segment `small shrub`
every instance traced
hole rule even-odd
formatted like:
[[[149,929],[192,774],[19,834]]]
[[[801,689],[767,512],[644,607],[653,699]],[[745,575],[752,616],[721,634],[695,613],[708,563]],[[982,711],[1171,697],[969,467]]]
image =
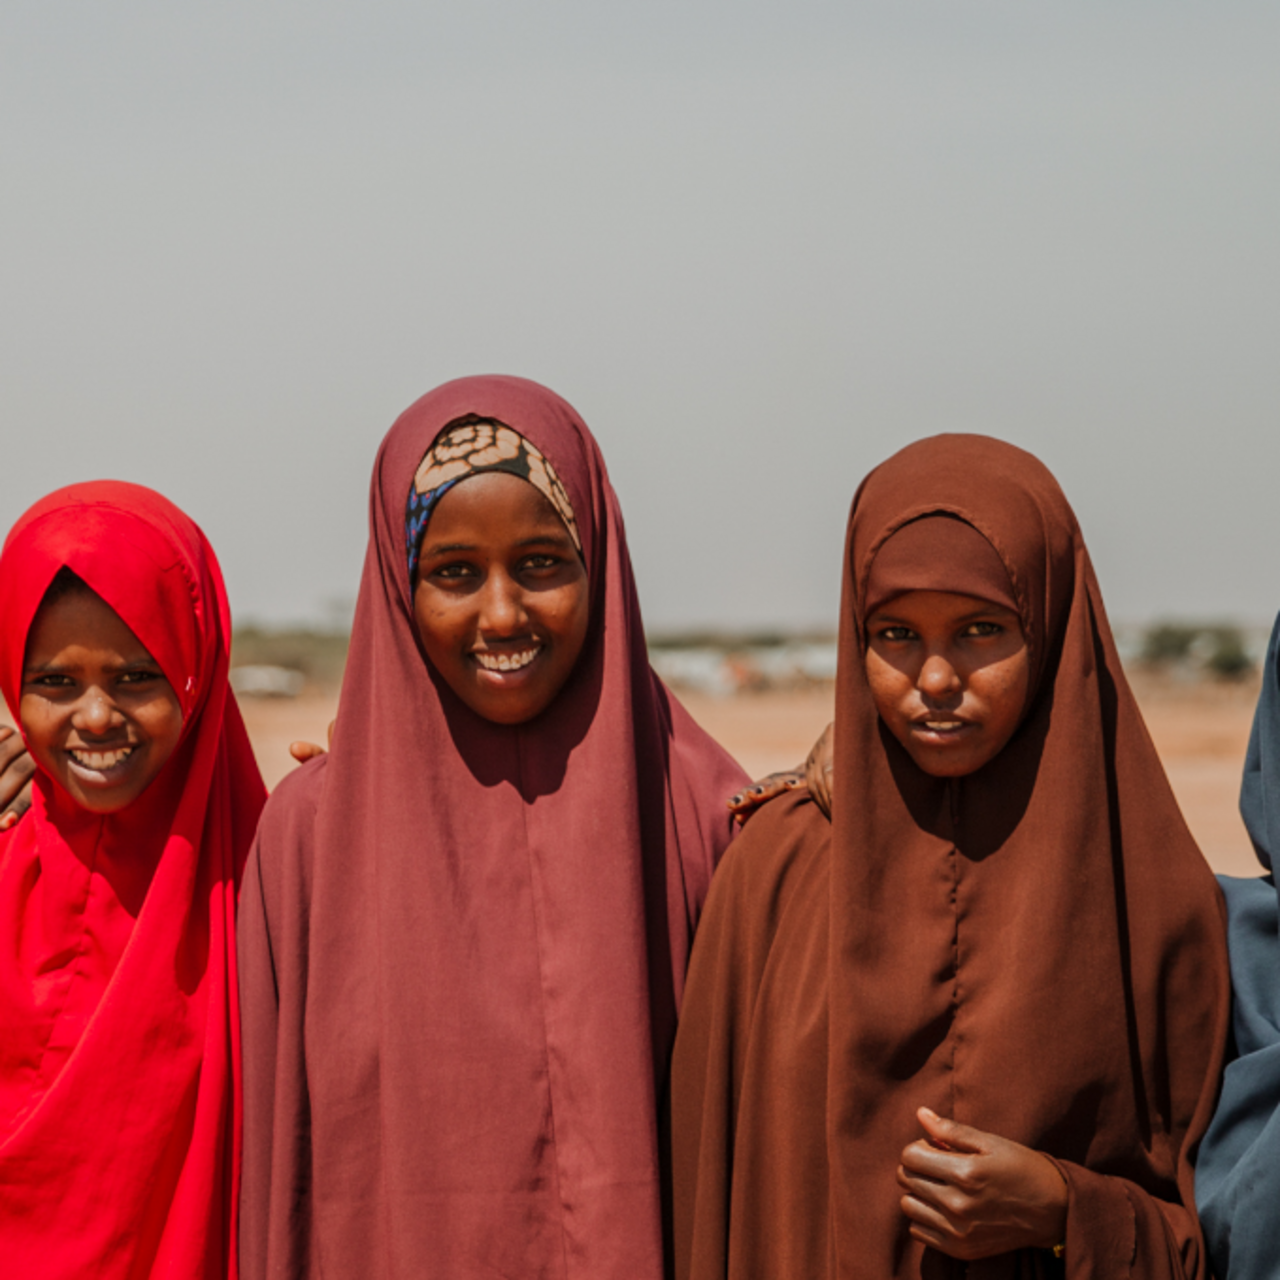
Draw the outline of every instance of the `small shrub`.
[[[1164,665],[1169,663],[1186,661],[1191,655],[1194,646],[1202,631],[1201,627],[1170,623],[1160,623],[1149,628],[1145,634],[1142,649],[1142,661],[1152,665]]]
[[[1235,680],[1243,679],[1252,671],[1254,664],[1244,642],[1244,638],[1239,630],[1233,627],[1219,627],[1213,629],[1211,635],[1212,643],[1205,661],[1206,668],[1220,679]]]

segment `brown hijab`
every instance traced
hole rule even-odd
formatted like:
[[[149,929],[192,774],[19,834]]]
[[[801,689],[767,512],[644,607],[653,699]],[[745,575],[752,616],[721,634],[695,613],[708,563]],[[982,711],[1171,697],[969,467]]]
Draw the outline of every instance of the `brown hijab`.
[[[1212,1108],[1226,1037],[1228,982],[1221,902],[1212,877],[1184,823],[1120,666],[1088,554],[1072,512],[1051,474],[1026,452],[982,436],[950,435],[917,442],[870,474],[853,501],[845,560],[835,734],[836,804],[831,825],[800,795],[774,802],[752,820],[718,874],[695,948],[673,1072],[677,1274],[684,1280],[809,1280],[960,1275],[964,1266],[909,1239],[894,1175],[903,1147],[921,1135],[915,1112],[919,1105],[1050,1154],[1069,1183],[1066,1274],[1079,1277],[1204,1277],[1207,1268],[1193,1200],[1191,1160]],[[882,547],[893,571],[875,574],[878,592],[950,587],[928,572],[929,547],[943,564],[952,557],[942,514],[963,521],[963,539],[980,535],[1003,563],[1007,583],[980,566],[965,589],[988,597],[1011,590],[1031,649],[1032,688],[1023,722],[1003,752],[976,774],[950,782],[923,774],[881,724],[863,671],[865,600]],[[1036,1275],[1055,1265],[1048,1253],[1026,1251],[968,1264],[969,1277]]]
[[[724,801],[744,783],[741,771],[670,695],[650,669],[620,511],[596,443],[572,407],[546,388],[519,378],[487,377],[448,382],[409,407],[387,435],[374,466],[368,550],[331,754],[293,773],[271,797],[246,874],[240,921],[245,1087],[242,1276],[269,1278],[659,1280],[664,1269],[657,1118],[694,925],[732,826]],[[475,415],[483,449],[466,448],[470,468],[515,469],[552,498],[581,547],[590,587],[591,626],[576,668],[552,705],[525,725],[499,726],[470,711],[428,665],[413,621],[410,558],[421,530],[423,499],[460,479],[441,455],[423,460],[446,427]]]

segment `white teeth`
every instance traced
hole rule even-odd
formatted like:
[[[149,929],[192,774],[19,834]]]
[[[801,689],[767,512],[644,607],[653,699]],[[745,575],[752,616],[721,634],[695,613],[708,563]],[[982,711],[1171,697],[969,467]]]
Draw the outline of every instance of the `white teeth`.
[[[108,752],[96,752],[72,749],[69,753],[76,762],[83,767],[95,770],[107,770],[127,759],[135,749],[133,745]]]
[[[948,721],[925,721],[925,727],[932,730],[949,730],[961,727],[962,722],[954,720]]]
[[[526,651],[512,654],[475,651],[474,656],[481,667],[491,671],[514,671],[527,667],[538,655],[542,646],[537,646]]]

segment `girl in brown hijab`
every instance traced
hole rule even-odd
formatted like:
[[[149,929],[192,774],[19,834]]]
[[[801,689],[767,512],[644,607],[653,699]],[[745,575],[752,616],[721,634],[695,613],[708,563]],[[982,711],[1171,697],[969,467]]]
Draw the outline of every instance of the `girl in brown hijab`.
[[[811,1280],[962,1275],[999,1277],[1062,1273],[1075,1277],[1204,1277],[1207,1264],[1194,1206],[1191,1161],[1212,1109],[1226,1034],[1228,984],[1221,898],[1180,814],[1119,663],[1088,554],[1073,514],[1051,474],[1030,454],[986,437],[953,435],[915,443],[872,472],[853,501],[845,556],[836,716],[834,813],[829,823],[802,791],[770,803],[751,821],[718,872],[694,948],[672,1076],[676,1260],[680,1280]]]

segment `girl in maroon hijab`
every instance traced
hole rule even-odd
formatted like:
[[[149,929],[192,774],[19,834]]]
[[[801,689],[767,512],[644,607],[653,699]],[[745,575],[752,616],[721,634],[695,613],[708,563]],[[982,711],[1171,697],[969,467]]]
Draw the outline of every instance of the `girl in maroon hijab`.
[[[245,1277],[542,1277],[569,1280],[659,1280],[663,1273],[662,1168],[656,1124],[694,924],[731,828],[725,801],[743,775],[664,689],[649,667],[621,517],[598,447],[572,407],[543,387],[517,378],[489,377],[451,382],[420,399],[393,425],[374,466],[367,556],[332,751],[289,776],[269,802],[247,876],[240,923],[247,1135],[240,1257]]]
[[[988,438],[958,435],[920,441],[874,470],[854,498],[845,561],[836,711],[834,812],[829,822],[802,791],[764,807],[735,844],[716,879],[694,951],[675,1054],[672,1085],[676,1271],[681,1280],[808,1280],[1027,1276],[1204,1278],[1208,1267],[1193,1202],[1192,1158],[1213,1106],[1226,1034],[1228,983],[1221,896],[1181,817],[1120,666],[1088,555],[1073,514],[1052,476],[1030,454]]]
[[[230,628],[225,590],[213,552],[198,528],[162,496],[135,485],[105,482],[67,488],[39,502],[13,527],[0,558],[0,691],[18,716],[36,769],[34,803],[28,817],[0,836],[0,1272],[24,1280],[137,1280],[143,1276],[211,1280],[233,1275],[240,1097],[234,925],[235,890],[265,793],[227,677]]]

